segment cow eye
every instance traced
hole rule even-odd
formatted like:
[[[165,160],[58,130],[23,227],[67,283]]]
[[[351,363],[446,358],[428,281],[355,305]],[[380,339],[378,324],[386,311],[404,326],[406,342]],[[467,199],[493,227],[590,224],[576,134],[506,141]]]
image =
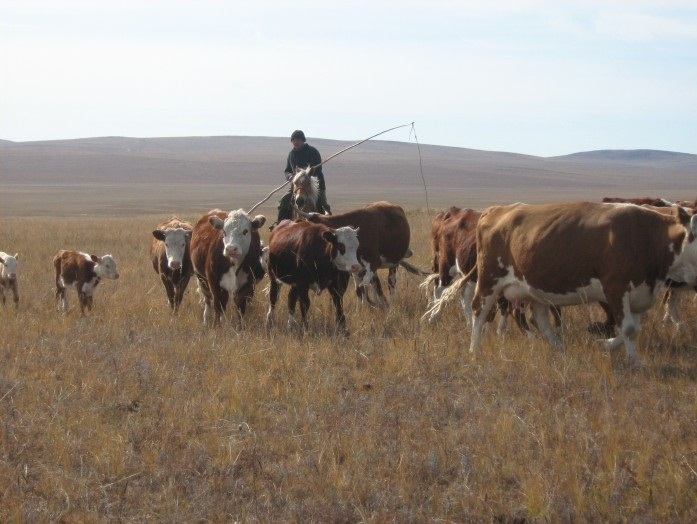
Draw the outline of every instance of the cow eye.
[[[248,229],[246,229],[243,231],[243,235],[247,235],[248,233]]]
[[[344,255],[346,251],[345,245],[341,243],[340,242],[337,246],[338,250],[341,255]]]

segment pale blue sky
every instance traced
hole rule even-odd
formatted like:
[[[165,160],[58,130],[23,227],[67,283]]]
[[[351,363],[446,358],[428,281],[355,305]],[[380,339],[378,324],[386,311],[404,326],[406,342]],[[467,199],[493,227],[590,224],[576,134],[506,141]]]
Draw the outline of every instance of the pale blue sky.
[[[414,121],[419,143],[550,156],[599,149],[658,149],[697,153],[697,0],[666,1],[479,1],[302,1],[68,1],[0,0],[0,139],[23,141],[109,136],[147,137],[232,135],[289,136],[293,129],[302,128],[308,137],[356,141],[393,126]],[[386,140],[413,141],[406,128],[379,137]]]

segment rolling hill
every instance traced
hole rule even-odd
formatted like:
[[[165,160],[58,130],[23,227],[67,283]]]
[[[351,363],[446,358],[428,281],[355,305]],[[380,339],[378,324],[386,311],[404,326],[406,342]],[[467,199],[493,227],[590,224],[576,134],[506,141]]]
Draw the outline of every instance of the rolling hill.
[[[204,211],[214,207],[247,209],[261,200],[283,182],[283,170],[290,145],[287,138],[222,136],[216,137],[143,138],[106,137],[34,142],[13,142],[0,140],[0,216],[102,215],[179,213]],[[389,200],[410,208],[440,209],[452,205],[480,208],[493,204],[523,201],[531,203],[581,199],[598,200],[605,196],[658,196],[673,200],[696,198],[697,155],[654,150],[592,151],[556,157],[543,157],[410,143],[377,140],[366,142],[330,160],[325,166],[329,200],[337,212],[377,200]],[[311,140],[325,158],[353,144],[349,141]],[[261,205],[262,212],[273,214],[280,192]]]

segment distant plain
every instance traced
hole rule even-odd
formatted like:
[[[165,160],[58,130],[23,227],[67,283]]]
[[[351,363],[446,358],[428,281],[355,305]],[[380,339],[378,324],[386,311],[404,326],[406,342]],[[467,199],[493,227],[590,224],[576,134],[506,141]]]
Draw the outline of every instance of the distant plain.
[[[110,137],[41,142],[0,142],[0,216],[118,216],[143,214],[202,213],[217,206],[223,209],[248,208],[265,198],[273,189],[282,184],[286,157],[291,145],[286,138],[232,137],[147,138]],[[646,150],[628,151],[596,151],[549,158],[410,143],[373,140],[364,143],[333,158],[324,167],[329,199],[337,212],[378,200],[389,200],[410,209],[436,210],[454,205],[477,208],[520,201],[531,203],[576,200],[599,200],[605,196],[658,196],[673,200],[685,200],[697,198],[697,155]],[[319,149],[325,159],[351,145],[351,142],[307,139]],[[273,213],[281,191],[270,198],[260,209],[263,213]]]

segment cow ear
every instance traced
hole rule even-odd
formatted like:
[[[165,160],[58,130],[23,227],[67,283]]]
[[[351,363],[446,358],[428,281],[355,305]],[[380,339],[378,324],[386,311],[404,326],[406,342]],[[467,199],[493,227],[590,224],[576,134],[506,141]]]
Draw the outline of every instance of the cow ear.
[[[153,230],[152,235],[158,240],[164,241],[165,239],[165,235],[164,231],[160,230]]]
[[[254,229],[258,229],[263,226],[267,218],[263,215],[258,215],[256,216],[255,216],[252,222],[252,225]]]
[[[336,234],[332,231],[324,231],[322,234],[322,238],[328,242],[334,245],[336,245],[338,241]]]
[[[96,263],[100,263],[101,262],[101,258],[95,255],[90,255],[91,260]]]
[[[1,255],[0,258],[0,264],[3,264],[4,266],[5,262],[5,261]]]
[[[14,256],[15,259],[18,260],[19,260],[19,258],[18,253],[15,253]]]
[[[210,217],[209,218],[209,222],[215,229],[222,230],[224,227],[224,221],[219,217],[214,215]]]

